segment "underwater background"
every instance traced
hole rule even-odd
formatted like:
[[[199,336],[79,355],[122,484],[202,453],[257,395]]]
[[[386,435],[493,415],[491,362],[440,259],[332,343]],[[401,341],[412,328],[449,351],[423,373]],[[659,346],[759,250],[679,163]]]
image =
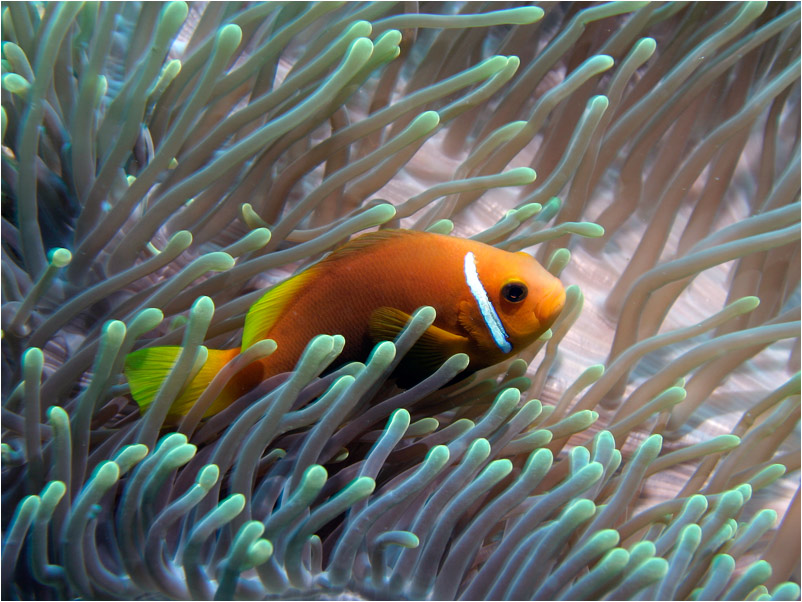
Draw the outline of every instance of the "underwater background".
[[[800,4],[795,2],[696,3],[300,2],[3,2],[2,15],[2,599],[799,599],[800,529]],[[314,262],[355,234],[375,228],[401,227],[447,233],[533,254],[568,286],[566,307],[548,334],[517,358],[446,387],[465,366],[457,355],[420,384],[403,391],[387,376],[434,318],[430,308],[419,309],[397,341],[379,344],[366,361],[327,372],[342,344],[325,333],[311,341],[294,372],[272,378],[208,421],[192,411],[179,425],[162,428],[168,408],[209,348],[233,347],[249,306],[268,288]],[[122,373],[125,356],[136,348],[169,344],[184,349],[150,410],[141,417]],[[236,369],[232,362],[204,395],[210,400]],[[266,343],[253,345],[240,363],[270,354]]]

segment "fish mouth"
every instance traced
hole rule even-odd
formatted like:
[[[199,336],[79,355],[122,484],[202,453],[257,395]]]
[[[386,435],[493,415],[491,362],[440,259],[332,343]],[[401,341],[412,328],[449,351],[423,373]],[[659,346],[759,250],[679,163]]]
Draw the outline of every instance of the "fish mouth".
[[[537,313],[540,317],[542,322],[546,322],[551,323],[557,317],[564,307],[566,297],[564,288],[560,285],[554,287],[542,297],[537,306]]]

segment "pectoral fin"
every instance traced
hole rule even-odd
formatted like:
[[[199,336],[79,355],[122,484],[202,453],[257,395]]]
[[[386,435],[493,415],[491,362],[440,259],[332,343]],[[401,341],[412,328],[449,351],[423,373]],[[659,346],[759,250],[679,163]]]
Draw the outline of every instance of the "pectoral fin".
[[[449,332],[436,326],[432,325],[423,333],[415,344],[406,355],[405,362],[409,361],[427,372],[432,372],[438,368],[450,357],[457,353],[464,352],[469,342],[467,338]],[[410,314],[391,307],[382,307],[372,313],[369,323],[369,334],[374,343],[387,340],[391,341],[395,340],[411,318]]]
[[[458,314],[458,323],[469,335],[472,340],[483,350],[489,352],[496,353],[498,350],[489,334],[487,327],[480,315],[473,311],[473,306],[469,303],[464,301],[460,303]]]

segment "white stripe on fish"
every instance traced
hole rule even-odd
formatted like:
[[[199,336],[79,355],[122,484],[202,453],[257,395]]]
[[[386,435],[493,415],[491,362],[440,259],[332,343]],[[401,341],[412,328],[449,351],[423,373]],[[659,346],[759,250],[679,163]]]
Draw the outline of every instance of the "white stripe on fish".
[[[508,340],[508,336],[498,315],[493,305],[488,296],[486,291],[479,278],[474,255],[471,251],[465,254],[464,263],[464,271],[467,284],[473,296],[477,303],[482,316],[485,322],[495,343],[503,353],[508,353],[513,349]]]

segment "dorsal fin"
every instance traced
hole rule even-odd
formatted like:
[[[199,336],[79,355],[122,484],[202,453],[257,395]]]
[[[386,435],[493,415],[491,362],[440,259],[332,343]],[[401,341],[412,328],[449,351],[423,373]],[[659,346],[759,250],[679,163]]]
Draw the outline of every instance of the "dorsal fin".
[[[318,263],[318,265],[340,260],[348,257],[353,254],[395,238],[413,236],[422,234],[422,232],[402,229],[387,229],[366,233],[352,239],[336,249]]]
[[[241,347],[243,351],[258,341],[269,337],[269,332],[285,309],[287,305],[303,287],[309,284],[314,275],[331,263],[346,259],[354,254],[394,238],[419,234],[420,232],[398,229],[389,229],[367,233],[350,240],[317,263],[306,270],[270,289],[255,303],[251,307],[246,316]]]
[[[268,337],[269,332],[285,309],[299,291],[313,279],[317,269],[317,264],[270,289],[256,302],[250,308],[246,316],[243,331],[241,348],[243,352],[255,343]]]

